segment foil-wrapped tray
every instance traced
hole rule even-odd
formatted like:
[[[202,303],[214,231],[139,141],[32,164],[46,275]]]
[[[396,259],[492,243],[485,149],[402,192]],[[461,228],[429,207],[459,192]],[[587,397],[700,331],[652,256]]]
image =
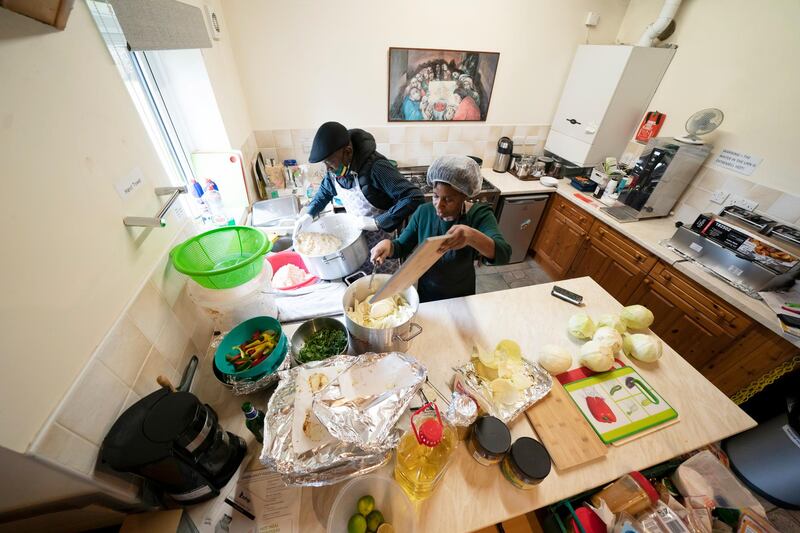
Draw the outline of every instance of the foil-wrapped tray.
[[[552,377],[539,364],[523,359],[523,369],[533,381],[533,385],[521,392],[518,397],[518,401],[511,404],[498,404],[494,402],[488,388],[490,382],[477,374],[474,364],[470,362],[453,369],[456,373],[454,381],[454,390],[467,394],[472,397],[483,411],[499,419],[508,424],[532,406],[539,400],[548,394],[552,386]]]
[[[427,377],[427,369],[412,356],[399,352],[377,353],[370,352],[358,356],[355,362],[333,380],[313,398],[313,411],[319,420],[336,439],[356,445],[364,450],[376,453],[389,451],[396,447],[402,432],[396,424]]]
[[[311,363],[278,372],[279,382],[267,406],[263,445],[260,461],[268,468],[278,471],[287,485],[321,486],[338,483],[347,479],[370,472],[383,466],[391,458],[391,451],[374,452],[365,450],[356,445],[335,439],[328,439],[317,446],[295,451],[296,436],[294,439],[296,392],[303,385],[297,380],[310,370],[317,369],[338,375],[352,365],[356,360],[354,356],[341,355],[326,360]]]

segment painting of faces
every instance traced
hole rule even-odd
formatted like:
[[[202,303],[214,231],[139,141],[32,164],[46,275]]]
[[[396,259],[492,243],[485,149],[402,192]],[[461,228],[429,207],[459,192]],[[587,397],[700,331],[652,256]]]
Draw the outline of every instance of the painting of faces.
[[[389,121],[486,121],[492,90],[499,59],[499,53],[423,49],[389,48]]]

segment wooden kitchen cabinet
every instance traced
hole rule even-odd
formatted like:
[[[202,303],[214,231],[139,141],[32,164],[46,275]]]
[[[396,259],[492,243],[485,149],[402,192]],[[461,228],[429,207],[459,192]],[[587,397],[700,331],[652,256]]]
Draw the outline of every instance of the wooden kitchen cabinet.
[[[745,334],[740,336],[724,351],[704,365],[700,372],[707,376],[713,376],[712,382],[726,394],[730,396],[743,389],[784,362],[790,361],[794,357],[800,355],[800,350],[778,335],[759,324],[754,324]]]
[[[727,350],[734,340],[752,325],[751,321],[728,304],[695,284],[690,280],[664,263],[658,262],[639,288],[633,294],[630,301],[644,305],[652,310],[655,316],[655,321],[651,329],[696,368],[702,372],[710,362]],[[706,377],[714,383],[715,373],[706,373]]]
[[[641,248],[599,221],[595,221],[576,256],[566,277],[590,276],[620,302],[627,304],[631,302],[631,297],[657,260],[653,255]]]
[[[74,0],[0,0],[0,6],[15,12],[32,18],[61,30],[65,28],[67,20],[74,4]]]
[[[540,265],[555,279],[563,279],[571,266],[574,258],[582,244],[585,232],[581,227],[566,218],[562,213],[551,208],[534,246],[535,256]]]

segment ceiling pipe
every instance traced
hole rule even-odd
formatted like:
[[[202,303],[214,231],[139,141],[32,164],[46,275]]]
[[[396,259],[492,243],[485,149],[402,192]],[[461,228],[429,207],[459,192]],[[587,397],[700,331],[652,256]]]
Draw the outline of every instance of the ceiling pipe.
[[[681,4],[682,0],[666,0],[657,19],[649,25],[635,46],[646,47],[651,47],[659,42],[658,37],[669,25]]]

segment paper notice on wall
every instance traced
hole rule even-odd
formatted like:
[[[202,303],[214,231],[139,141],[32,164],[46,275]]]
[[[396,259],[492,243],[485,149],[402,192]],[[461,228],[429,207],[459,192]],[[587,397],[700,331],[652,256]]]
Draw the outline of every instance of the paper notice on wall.
[[[243,473],[236,487],[226,498],[229,502],[234,501],[242,511],[234,511],[229,528],[230,533],[298,533],[301,489],[296,487],[287,487],[278,473],[262,469]]]
[[[745,175],[750,176],[760,164],[764,158],[727,149],[723,149],[714,161],[714,165],[720,167]]]
[[[128,174],[117,180],[114,186],[120,198],[124,201],[137,189],[144,183],[146,179],[142,171],[138,166],[132,170]]]

